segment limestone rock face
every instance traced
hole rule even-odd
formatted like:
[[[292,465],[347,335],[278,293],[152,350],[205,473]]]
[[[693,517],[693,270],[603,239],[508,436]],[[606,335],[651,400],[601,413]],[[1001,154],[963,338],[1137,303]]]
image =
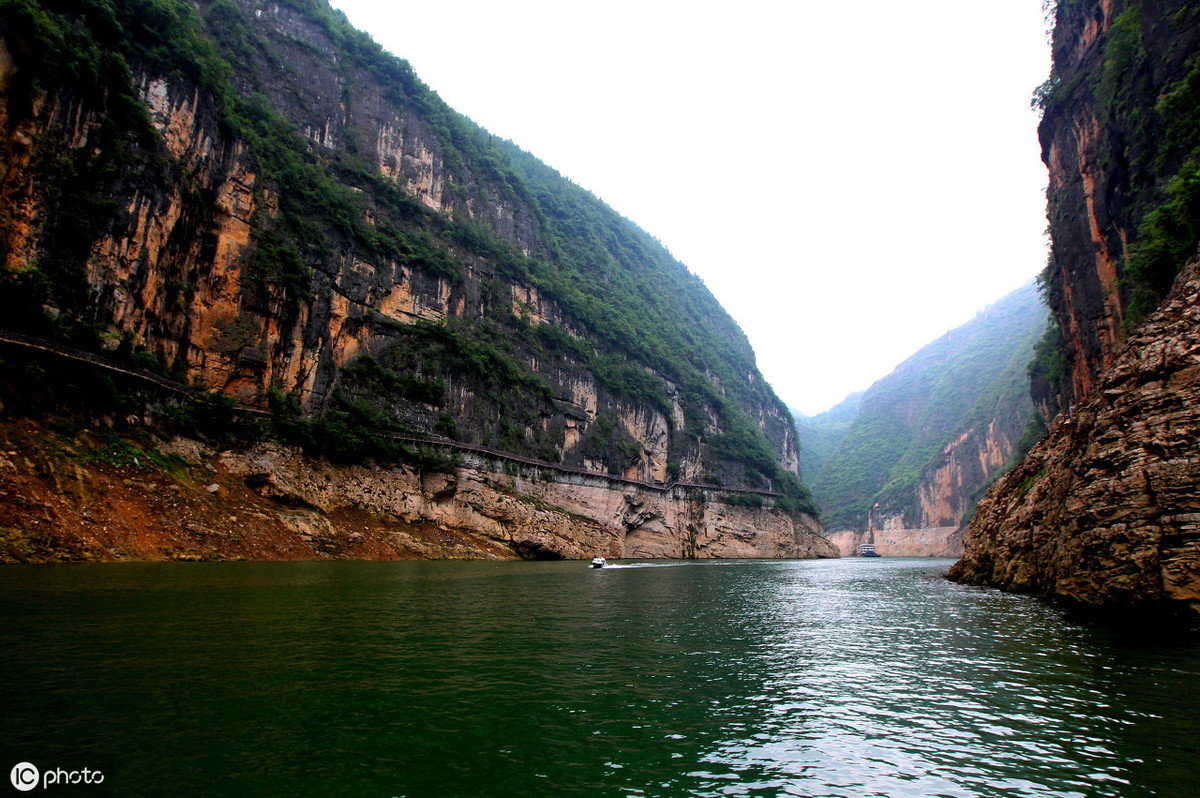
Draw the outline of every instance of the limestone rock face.
[[[1032,281],[978,314],[976,318],[927,345],[865,391],[831,455],[823,461],[810,455],[808,461],[815,472],[806,472],[829,529],[834,532],[844,555],[856,552],[860,543],[875,543],[879,552],[902,556],[957,556],[962,550],[949,539],[970,514],[980,493],[1008,466],[1036,412],[1029,397],[1027,366],[1047,316]],[[834,438],[848,409],[839,408],[809,421],[809,441],[817,448]],[[824,441],[811,433],[826,429]]]
[[[904,557],[959,557],[963,554],[961,529],[957,526],[925,527],[909,528],[904,525],[902,517],[895,517],[882,527],[871,531],[841,530],[829,532],[827,536],[842,557],[858,556],[862,543],[872,543],[880,556]]]
[[[417,433],[581,470],[653,483],[676,507],[652,497],[622,520],[608,513],[598,523],[636,542],[637,551],[779,554],[790,548],[770,542],[784,512],[763,514],[764,543],[745,539],[750,511],[697,506],[693,496],[666,490],[678,481],[780,493],[799,511],[812,506],[798,480],[798,447],[790,415],[756,367],[748,339],[698,279],[647,233],[510,142],[500,141],[453,111],[400,60],[384,52],[323,2],[272,4],[236,0],[179,4],[178,30],[132,24],[141,4],[120,3],[114,28],[90,24],[112,12],[102,3],[46,3],[44,24],[0,27],[0,327],[58,341],[113,359],[146,363],[253,411],[293,413],[304,422]],[[462,474],[407,483],[408,500],[469,515],[444,521],[468,529],[544,527]],[[120,70],[51,69],[42,54],[56,27],[103,39]],[[586,526],[554,543],[539,532],[520,539],[529,552],[587,552],[592,542]],[[602,481],[617,504],[627,493]],[[495,498],[492,509],[463,496]],[[294,492],[294,505],[320,503]]]
[[[865,524],[857,528],[831,530],[827,536],[843,556],[856,556],[862,543],[872,543],[880,556],[939,557],[960,557],[963,553],[961,520],[972,510],[973,494],[1004,468],[1013,452],[1015,432],[1010,418],[1005,425],[996,417],[980,423],[950,441],[922,475],[915,489],[915,507],[907,509],[879,504],[868,512]]]
[[[599,555],[615,558],[805,558],[838,556],[813,517],[723,503],[720,496],[694,488],[660,490],[581,475],[548,476],[539,469],[499,469],[481,459],[467,460],[453,472],[422,472],[408,468],[333,464],[274,443],[217,451],[184,437],[159,443],[156,454],[138,451],[113,462],[105,441],[84,430],[68,441],[29,420],[0,424],[0,496],[20,498],[0,501],[0,562],[40,562],[66,560],[395,559],[587,559]],[[155,458],[176,463],[169,471],[152,465]]]
[[[1061,326],[1066,358],[1066,372],[1053,381],[1035,380],[1032,397],[1047,419],[1088,399],[1105,372],[1114,365],[1133,296],[1124,268],[1137,245],[1138,228],[1149,207],[1161,199],[1161,186],[1180,166],[1180,152],[1159,151],[1166,136],[1165,119],[1156,106],[1173,85],[1187,74],[1200,43],[1195,9],[1182,2],[1135,2],[1131,0],[1090,0],[1056,4],[1052,51],[1054,66],[1043,104],[1044,115],[1039,128],[1042,158],[1049,172],[1048,217],[1053,253],[1045,277],[1048,301]]]
[[[220,455],[223,468],[281,507],[306,506],[310,513],[329,517],[346,507],[402,520],[407,525],[432,525],[481,541],[480,550],[505,549],[520,556],[556,559],[585,559],[598,555],[619,558],[793,558],[838,557],[836,549],[821,536],[818,521],[806,515],[796,519],[767,508],[747,508],[714,501],[688,488],[660,491],[629,484],[617,490],[604,478],[545,479],[531,474],[496,472],[481,467],[482,460],[458,469],[454,474],[420,475],[408,469],[333,466],[311,460],[291,449],[265,444],[245,453],[227,452]]]
[[[1002,478],[981,503],[965,535],[965,555],[950,573],[958,581],[1056,597],[1085,606],[1123,607],[1161,603],[1200,616],[1200,264],[1192,263],[1180,274],[1168,299],[1129,339],[1092,396],[1072,417],[1058,416],[1049,434],[1020,465]]]

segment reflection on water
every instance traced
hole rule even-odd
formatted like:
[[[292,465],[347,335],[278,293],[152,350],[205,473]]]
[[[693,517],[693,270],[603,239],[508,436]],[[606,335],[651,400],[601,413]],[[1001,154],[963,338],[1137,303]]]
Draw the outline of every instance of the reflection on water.
[[[111,793],[422,795],[828,795],[833,796],[1194,795],[1200,784],[1193,772],[1198,740],[1200,646],[1194,641],[1131,641],[1123,634],[1072,623],[1058,611],[1030,599],[952,585],[941,578],[950,562],[884,559],[871,561],[708,563],[618,563],[597,571],[581,563],[408,563],[190,564],[11,567],[0,570],[0,659],[3,670],[0,771],[21,760],[44,766],[101,768]]]

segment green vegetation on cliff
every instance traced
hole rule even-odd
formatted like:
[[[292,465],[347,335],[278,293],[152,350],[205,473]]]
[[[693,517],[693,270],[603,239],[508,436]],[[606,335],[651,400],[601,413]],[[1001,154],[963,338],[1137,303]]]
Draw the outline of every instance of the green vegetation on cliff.
[[[1196,255],[1200,242],[1200,63],[1200,2],[1152,2],[1148,0],[1117,0],[1109,5],[1090,0],[1059,0],[1049,5],[1056,27],[1054,66],[1049,79],[1034,93],[1034,103],[1044,114],[1041,130],[1044,160],[1051,166],[1050,149],[1057,141],[1059,163],[1078,157],[1087,159],[1087,189],[1069,167],[1047,197],[1053,255],[1044,275],[1051,307],[1060,316],[1079,314],[1080,341],[1065,340],[1055,328],[1048,328],[1037,370],[1057,372],[1057,380],[1034,386],[1037,400],[1052,412],[1060,409],[1057,398],[1069,403],[1074,398],[1070,372],[1047,368],[1052,358],[1084,358],[1092,367],[1112,342],[1100,343],[1089,322],[1103,313],[1103,288],[1084,280],[1099,246],[1111,252],[1119,280],[1116,299],[1122,310],[1125,335],[1159,304],[1184,264]],[[1072,310],[1068,308],[1064,283],[1072,280]],[[1092,223],[1103,241],[1093,241]],[[1073,146],[1087,152],[1066,152]]]
[[[865,391],[859,391],[848,396],[832,408],[814,416],[804,416],[793,409],[800,446],[800,469],[802,478],[809,482],[822,470],[825,464],[833,455],[856,419]]]
[[[37,117],[47,97],[100,121],[89,147],[75,147],[61,117],[54,117],[28,160],[46,201],[31,260],[15,266],[19,209],[42,196],[14,196],[0,221],[0,303],[10,326],[98,351],[118,339],[117,353],[151,359],[176,376],[188,377],[188,364],[171,354],[210,344],[190,339],[196,286],[214,266],[219,211],[213,175],[239,160],[257,175],[251,249],[244,267],[239,314],[221,336],[218,354],[240,369],[268,368],[260,383],[260,402],[270,389],[314,423],[320,418],[446,435],[546,459],[567,459],[561,405],[571,384],[594,380],[598,415],[583,426],[586,444],[569,454],[580,463],[590,452],[616,474],[645,456],[619,424],[601,424],[620,410],[657,412],[669,420],[668,460],[675,475],[683,462],[702,462],[704,475],[718,482],[779,490],[788,509],[813,510],[807,490],[779,463],[795,449],[790,415],[758,373],[748,340],[699,280],[644,231],[509,142],[498,140],[449,108],[399,59],[385,52],[322,0],[282,0],[267,10],[234,0],[0,1],[0,36],[16,67],[7,92],[9,127]],[[86,268],[98,240],[129,234],[131,196],[162,205],[174,191],[183,196],[180,224],[151,270],[174,293],[143,331],[123,329],[112,319],[113,287],[87,285]],[[365,118],[384,105],[403,117],[405,136],[422,138],[437,164],[444,193],[439,212],[381,167],[382,157]],[[196,125],[214,136],[211,161],[200,166],[169,154],[139,95],[147,75],[166,80],[180,96],[196,95]],[[414,294],[448,291],[461,309],[440,323],[400,324],[378,311],[378,298],[402,280]],[[341,331],[373,341],[368,355],[334,366],[321,326],[344,298],[352,310]],[[297,339],[323,352],[314,382],[285,381],[280,367]],[[552,318],[542,318],[515,300],[515,290],[534,291]],[[309,121],[336,121],[334,143],[314,141]]]
[[[1014,444],[1033,416],[1026,370],[1034,342],[1041,332],[1046,315],[1032,283],[983,310],[975,319],[947,334],[899,365],[891,374],[875,383],[861,397],[857,412],[837,447],[819,469],[808,477],[827,527],[866,528],[867,514],[878,502],[882,510],[905,513],[908,524],[920,524],[917,488],[923,477],[940,464],[947,445],[965,435],[988,436],[991,428]],[[964,502],[985,483],[987,475],[970,473],[958,492]]]
[[[1041,595],[1145,623],[1176,614],[1194,619],[1199,578],[1191,519],[1200,507],[1195,342],[1200,325],[1195,301],[1200,285],[1195,258],[1200,236],[1200,2],[1187,0],[1059,0],[1055,9],[1053,73],[1038,97],[1045,113],[1039,132],[1052,181],[1047,203],[1053,254],[1043,281],[1058,323],[1051,326],[1030,372],[1041,399],[1058,394],[1058,407],[1047,401],[1048,410],[1071,410],[981,502],[964,536],[965,555],[950,573],[952,579]]]

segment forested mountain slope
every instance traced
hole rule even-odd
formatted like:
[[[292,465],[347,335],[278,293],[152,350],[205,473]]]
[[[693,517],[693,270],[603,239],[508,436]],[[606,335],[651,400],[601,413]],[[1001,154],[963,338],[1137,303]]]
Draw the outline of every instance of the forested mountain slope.
[[[827,527],[868,535],[873,529],[898,531],[937,528],[953,531],[970,511],[980,490],[1005,467],[1035,415],[1029,397],[1027,367],[1034,343],[1042,333],[1046,314],[1032,282],[979,313],[976,318],[923,348],[862,394],[858,411],[831,457],[809,479]]]
[[[858,391],[848,396],[832,408],[814,416],[804,416],[793,410],[800,447],[800,473],[805,482],[810,483],[837,449],[856,418],[865,391]]]
[[[321,0],[199,0],[43,2],[0,2],[0,200],[0,314],[6,327],[153,370],[274,416],[270,432],[280,441],[341,462],[413,462],[422,458],[375,430],[409,433],[484,446],[570,468],[657,483],[699,482],[768,492],[770,505],[799,517],[813,508],[797,477],[797,447],[790,414],[762,378],[744,334],[699,280],[644,231],[525,152],[493,137],[446,106],[401,60],[386,53]],[[40,383],[45,407],[71,399],[70,384]],[[6,382],[29,394],[25,366],[10,357]]]

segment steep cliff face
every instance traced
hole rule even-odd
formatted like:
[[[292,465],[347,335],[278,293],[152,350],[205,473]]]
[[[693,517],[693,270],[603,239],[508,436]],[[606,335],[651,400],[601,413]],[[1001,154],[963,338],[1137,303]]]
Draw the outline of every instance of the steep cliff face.
[[[1200,47],[1200,5],[1190,2],[1154,2],[1134,0],[1074,0],[1056,3],[1052,76],[1035,97],[1044,114],[1039,130],[1043,159],[1049,171],[1048,212],[1053,254],[1045,275],[1049,302],[1061,329],[1065,367],[1034,381],[1034,398],[1047,419],[1090,397],[1102,374],[1112,367],[1125,329],[1153,307],[1170,286],[1174,274],[1196,248],[1196,233],[1190,220],[1196,189],[1184,185],[1195,180],[1196,104],[1200,78],[1195,57]]]
[[[919,556],[958,557],[963,554],[962,526],[973,514],[978,496],[1009,465],[1021,436],[1020,420],[1029,421],[1030,406],[1018,401],[1021,412],[1014,415],[1004,408],[985,423],[975,424],[946,444],[922,472],[911,496],[893,496],[878,502],[868,511],[865,524],[832,532],[829,537],[844,557],[856,554],[863,543],[873,543],[881,556]]]
[[[950,575],[962,581],[1042,594],[1084,605],[1107,608],[1166,608],[1195,618],[1200,611],[1200,562],[1197,533],[1200,462],[1196,446],[1200,276],[1195,261],[1200,228],[1200,3],[1112,1],[1057,4],[1053,74],[1037,96],[1046,113],[1041,128],[1044,159],[1050,171],[1049,216],[1054,249],[1046,280],[1065,356],[1064,367],[1043,369],[1062,378],[1033,382],[1046,416],[1060,411],[1048,436],[986,496],[965,535],[965,555]]]
[[[1200,618],[1200,411],[1200,264],[1194,263],[1182,273],[1166,303],[1130,336],[1113,367],[1072,417],[1060,416],[1048,436],[984,498],[965,534],[966,555],[952,568],[951,579],[1047,595],[1088,606],[1128,608],[1159,605]]]
[[[873,542],[884,554],[957,556],[961,551],[953,535],[971,511],[980,492],[1008,465],[1034,415],[1028,395],[1026,365],[1046,315],[1032,283],[983,311],[977,318],[924,348],[866,391],[855,416],[837,448],[811,480],[827,526],[838,533],[831,537],[846,555],[855,552],[861,542]]]
[[[401,61],[386,54],[322,2],[217,0],[188,3],[42,3],[8,0],[0,29],[0,306],[7,326],[158,369],[251,406],[288,412],[337,430],[371,427],[433,434],[590,470],[663,483],[677,480],[772,489],[790,511],[812,509],[798,478],[797,445],[790,415],[762,378],[744,335],[698,280],[644,232],[513,145],[495,139],[449,109]]]
[[[874,526],[868,531],[841,529],[827,533],[828,540],[838,551],[841,557],[859,556],[863,543],[871,543],[876,553],[886,557],[928,557],[951,558],[960,557],[963,551],[961,528],[956,526],[938,527],[906,527],[902,516],[893,516],[885,519],[881,525]]]

